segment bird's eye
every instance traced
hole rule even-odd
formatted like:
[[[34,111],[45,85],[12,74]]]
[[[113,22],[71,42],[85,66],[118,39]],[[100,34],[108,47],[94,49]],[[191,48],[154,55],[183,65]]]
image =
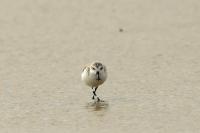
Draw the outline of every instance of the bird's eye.
[[[93,70],[96,70],[94,69],[96,68],[92,67]]]
[[[104,68],[102,67],[99,69],[102,70]]]

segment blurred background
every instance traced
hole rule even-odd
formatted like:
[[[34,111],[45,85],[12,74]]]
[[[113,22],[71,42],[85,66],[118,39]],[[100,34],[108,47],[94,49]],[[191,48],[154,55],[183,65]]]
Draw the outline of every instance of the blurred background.
[[[38,132],[49,133],[73,133],[95,132],[108,133],[112,132],[119,133],[123,132],[132,133],[134,132],[147,133],[199,133],[200,131],[200,96],[200,1],[196,0],[170,0],[166,1],[160,0],[61,0],[20,0],[16,1],[12,0],[0,0],[0,113],[0,133],[34,133]],[[84,85],[81,81],[80,75],[84,66],[89,63],[96,60],[100,61],[106,65],[108,70],[108,79],[97,91],[98,95],[106,101],[105,106],[94,106],[91,102],[91,89]]]

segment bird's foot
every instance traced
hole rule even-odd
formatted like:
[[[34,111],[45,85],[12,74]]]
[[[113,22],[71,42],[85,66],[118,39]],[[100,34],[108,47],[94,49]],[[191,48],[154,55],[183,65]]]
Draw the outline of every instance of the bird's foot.
[[[92,96],[93,101],[95,98],[95,96]]]
[[[101,101],[99,97],[97,97],[97,102],[100,102]]]

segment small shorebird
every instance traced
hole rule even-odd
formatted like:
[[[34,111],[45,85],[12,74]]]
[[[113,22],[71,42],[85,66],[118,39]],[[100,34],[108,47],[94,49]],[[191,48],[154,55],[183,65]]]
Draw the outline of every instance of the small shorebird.
[[[103,63],[98,62],[94,62],[90,64],[85,67],[84,68],[81,75],[82,80],[86,83],[85,84],[91,87],[93,91],[93,94],[92,99],[94,100],[96,96],[98,103],[100,100],[100,99],[96,94],[97,88],[106,81],[107,77],[107,71],[105,65],[101,64]]]

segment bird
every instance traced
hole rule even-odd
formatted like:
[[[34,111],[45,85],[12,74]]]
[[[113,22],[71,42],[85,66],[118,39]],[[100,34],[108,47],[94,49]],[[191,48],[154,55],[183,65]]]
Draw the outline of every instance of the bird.
[[[107,77],[107,71],[106,66],[99,62],[95,61],[90,64],[85,66],[82,71],[81,76],[82,81],[88,86],[92,88],[93,95],[92,98],[93,100],[97,99],[98,103],[99,102],[104,100],[99,100],[101,99],[97,96],[96,92],[99,86],[103,84],[106,81]]]

